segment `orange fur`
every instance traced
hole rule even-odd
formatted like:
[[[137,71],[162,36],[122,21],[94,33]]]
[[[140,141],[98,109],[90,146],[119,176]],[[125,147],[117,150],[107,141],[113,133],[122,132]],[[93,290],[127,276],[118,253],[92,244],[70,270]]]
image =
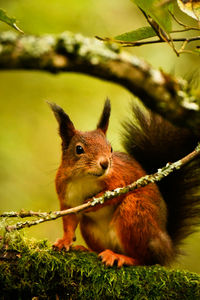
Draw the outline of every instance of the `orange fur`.
[[[76,226],[80,223],[81,232],[90,250],[97,252],[105,264],[111,266],[116,262],[119,267],[123,265],[131,265],[159,263],[164,264],[172,259],[173,253],[171,241],[166,231],[167,212],[164,201],[156,185],[152,184],[147,186],[126,194],[107,201],[102,205],[98,205],[76,215],[74,214],[63,217],[64,236],[53,244],[60,249],[65,247],[68,251],[74,241]],[[109,107],[107,102],[96,130],[89,132],[82,132],[75,130],[72,123],[67,115],[57,106],[53,107],[54,112],[59,122],[60,128],[60,134],[63,141],[63,152],[61,165],[57,172],[56,181],[56,187],[60,203],[61,210],[78,205],[87,201],[93,196],[97,197],[106,191],[125,186],[136,180],[146,173],[139,164],[131,157],[125,153],[117,152],[112,153],[110,145],[106,139],[105,134],[108,126],[109,114]]]

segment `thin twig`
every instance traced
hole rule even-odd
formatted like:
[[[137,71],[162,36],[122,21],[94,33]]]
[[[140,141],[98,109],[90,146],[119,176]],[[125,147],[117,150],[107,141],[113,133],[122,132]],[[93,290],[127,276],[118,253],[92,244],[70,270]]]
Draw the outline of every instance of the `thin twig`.
[[[173,40],[173,39],[170,35],[170,33],[168,33],[162,28],[160,26],[157,22],[148,15],[140,8],[140,9],[142,12],[147,21],[153,29],[157,34],[157,35],[161,41],[166,42],[173,50],[178,57],[179,55],[179,53],[175,47]]]
[[[9,218],[16,217],[20,218],[35,217],[46,217],[48,213],[44,212],[35,212],[31,210],[30,211],[26,211],[22,209],[20,212],[11,212],[13,211],[2,213],[0,216],[1,217],[11,217]]]
[[[164,40],[160,40],[142,41],[141,42],[137,41],[133,42],[118,40],[107,38],[103,38],[96,36],[96,38],[102,41],[109,42],[114,42],[120,44],[124,47],[128,47],[141,46],[151,44],[162,43],[166,42]],[[172,38],[173,42],[183,42],[187,41],[187,43],[190,42],[192,42],[200,40],[200,36],[195,36],[197,37],[185,38]],[[170,40],[167,41],[170,42]]]
[[[184,27],[184,29],[180,30],[175,30],[168,33],[161,28],[158,23],[154,20],[148,15],[140,8],[141,11],[149,24],[153,29],[157,35],[159,39],[158,40],[146,41],[132,41],[134,42],[123,41],[107,38],[102,38],[96,37],[99,39],[103,41],[105,41],[117,43],[123,46],[124,47],[130,47],[141,46],[151,44],[161,43],[166,42],[173,50],[178,57],[181,53],[188,52],[192,52],[190,51],[185,50],[185,46],[190,42],[198,40],[200,40],[200,36],[198,36],[190,38],[173,38],[170,34],[175,33],[183,32],[191,30],[200,30],[200,28],[195,27],[191,27],[185,24],[178,20],[170,10],[169,11],[170,14],[176,22],[180,25]],[[174,42],[183,42],[181,49],[177,50],[174,44]],[[197,53],[192,51],[193,54]]]
[[[187,25],[182,22],[169,10],[168,11],[172,17],[179,25],[184,27],[185,29],[178,31],[172,31],[172,33],[185,31],[190,30],[195,30],[200,31],[200,28],[196,27],[194,27]]]
[[[98,204],[103,204],[105,201],[121,195],[125,194],[138,188],[143,187],[151,183],[157,182],[167,176],[175,170],[179,169],[192,160],[200,154],[200,144],[198,144],[194,151],[190,153],[186,156],[181,159],[180,160],[170,164],[169,163],[164,167],[160,169],[154,174],[148,175],[142,177],[136,181],[122,188],[117,188],[112,191],[108,191],[104,193],[101,197],[95,198],[95,197],[90,201],[79,206],[65,210],[61,211],[56,211],[48,213],[34,212],[30,211],[21,213],[23,212],[18,213],[12,212],[3,213],[0,217],[13,217],[36,216],[43,216],[42,218],[33,221],[19,222],[14,225],[8,226],[6,228],[7,231],[19,230],[24,228],[29,227],[45,222],[49,221],[54,220],[63,216],[74,213],[78,213],[89,208],[94,206]]]

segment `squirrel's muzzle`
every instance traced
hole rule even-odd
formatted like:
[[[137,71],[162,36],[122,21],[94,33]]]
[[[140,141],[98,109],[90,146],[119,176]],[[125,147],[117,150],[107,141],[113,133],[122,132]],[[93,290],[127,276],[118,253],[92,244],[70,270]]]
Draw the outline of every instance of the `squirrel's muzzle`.
[[[99,163],[101,167],[104,171],[107,170],[108,166],[109,166],[109,162],[108,159],[101,159]]]

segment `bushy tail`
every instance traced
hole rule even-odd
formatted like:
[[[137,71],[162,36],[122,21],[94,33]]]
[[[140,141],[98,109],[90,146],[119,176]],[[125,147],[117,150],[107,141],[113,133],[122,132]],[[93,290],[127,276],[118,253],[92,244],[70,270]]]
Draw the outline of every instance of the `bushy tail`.
[[[149,111],[145,111],[137,106],[133,105],[133,119],[127,121],[123,124],[124,128],[123,137],[123,144],[128,153],[138,161],[149,174],[154,172],[159,168],[163,166],[168,162],[173,162],[180,159],[195,149],[199,139],[187,130],[176,127],[161,117]],[[200,158],[196,158],[181,169],[168,176],[158,183],[159,188],[168,208],[168,217],[167,230],[175,246],[178,246],[182,240],[195,230],[200,223]]]

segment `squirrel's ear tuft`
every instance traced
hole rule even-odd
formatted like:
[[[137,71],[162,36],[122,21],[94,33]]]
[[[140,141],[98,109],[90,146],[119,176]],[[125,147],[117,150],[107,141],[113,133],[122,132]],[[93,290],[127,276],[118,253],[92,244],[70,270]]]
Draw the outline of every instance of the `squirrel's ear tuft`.
[[[97,129],[101,129],[102,130],[105,135],[108,128],[111,109],[110,100],[107,98],[105,102],[103,111],[99,121],[97,125]]]
[[[75,132],[75,128],[72,122],[69,117],[64,111],[61,107],[54,103],[52,103],[47,101],[48,104],[52,110],[58,122],[59,126],[59,133],[62,139],[64,148],[67,148],[69,144],[72,137],[74,136]]]

